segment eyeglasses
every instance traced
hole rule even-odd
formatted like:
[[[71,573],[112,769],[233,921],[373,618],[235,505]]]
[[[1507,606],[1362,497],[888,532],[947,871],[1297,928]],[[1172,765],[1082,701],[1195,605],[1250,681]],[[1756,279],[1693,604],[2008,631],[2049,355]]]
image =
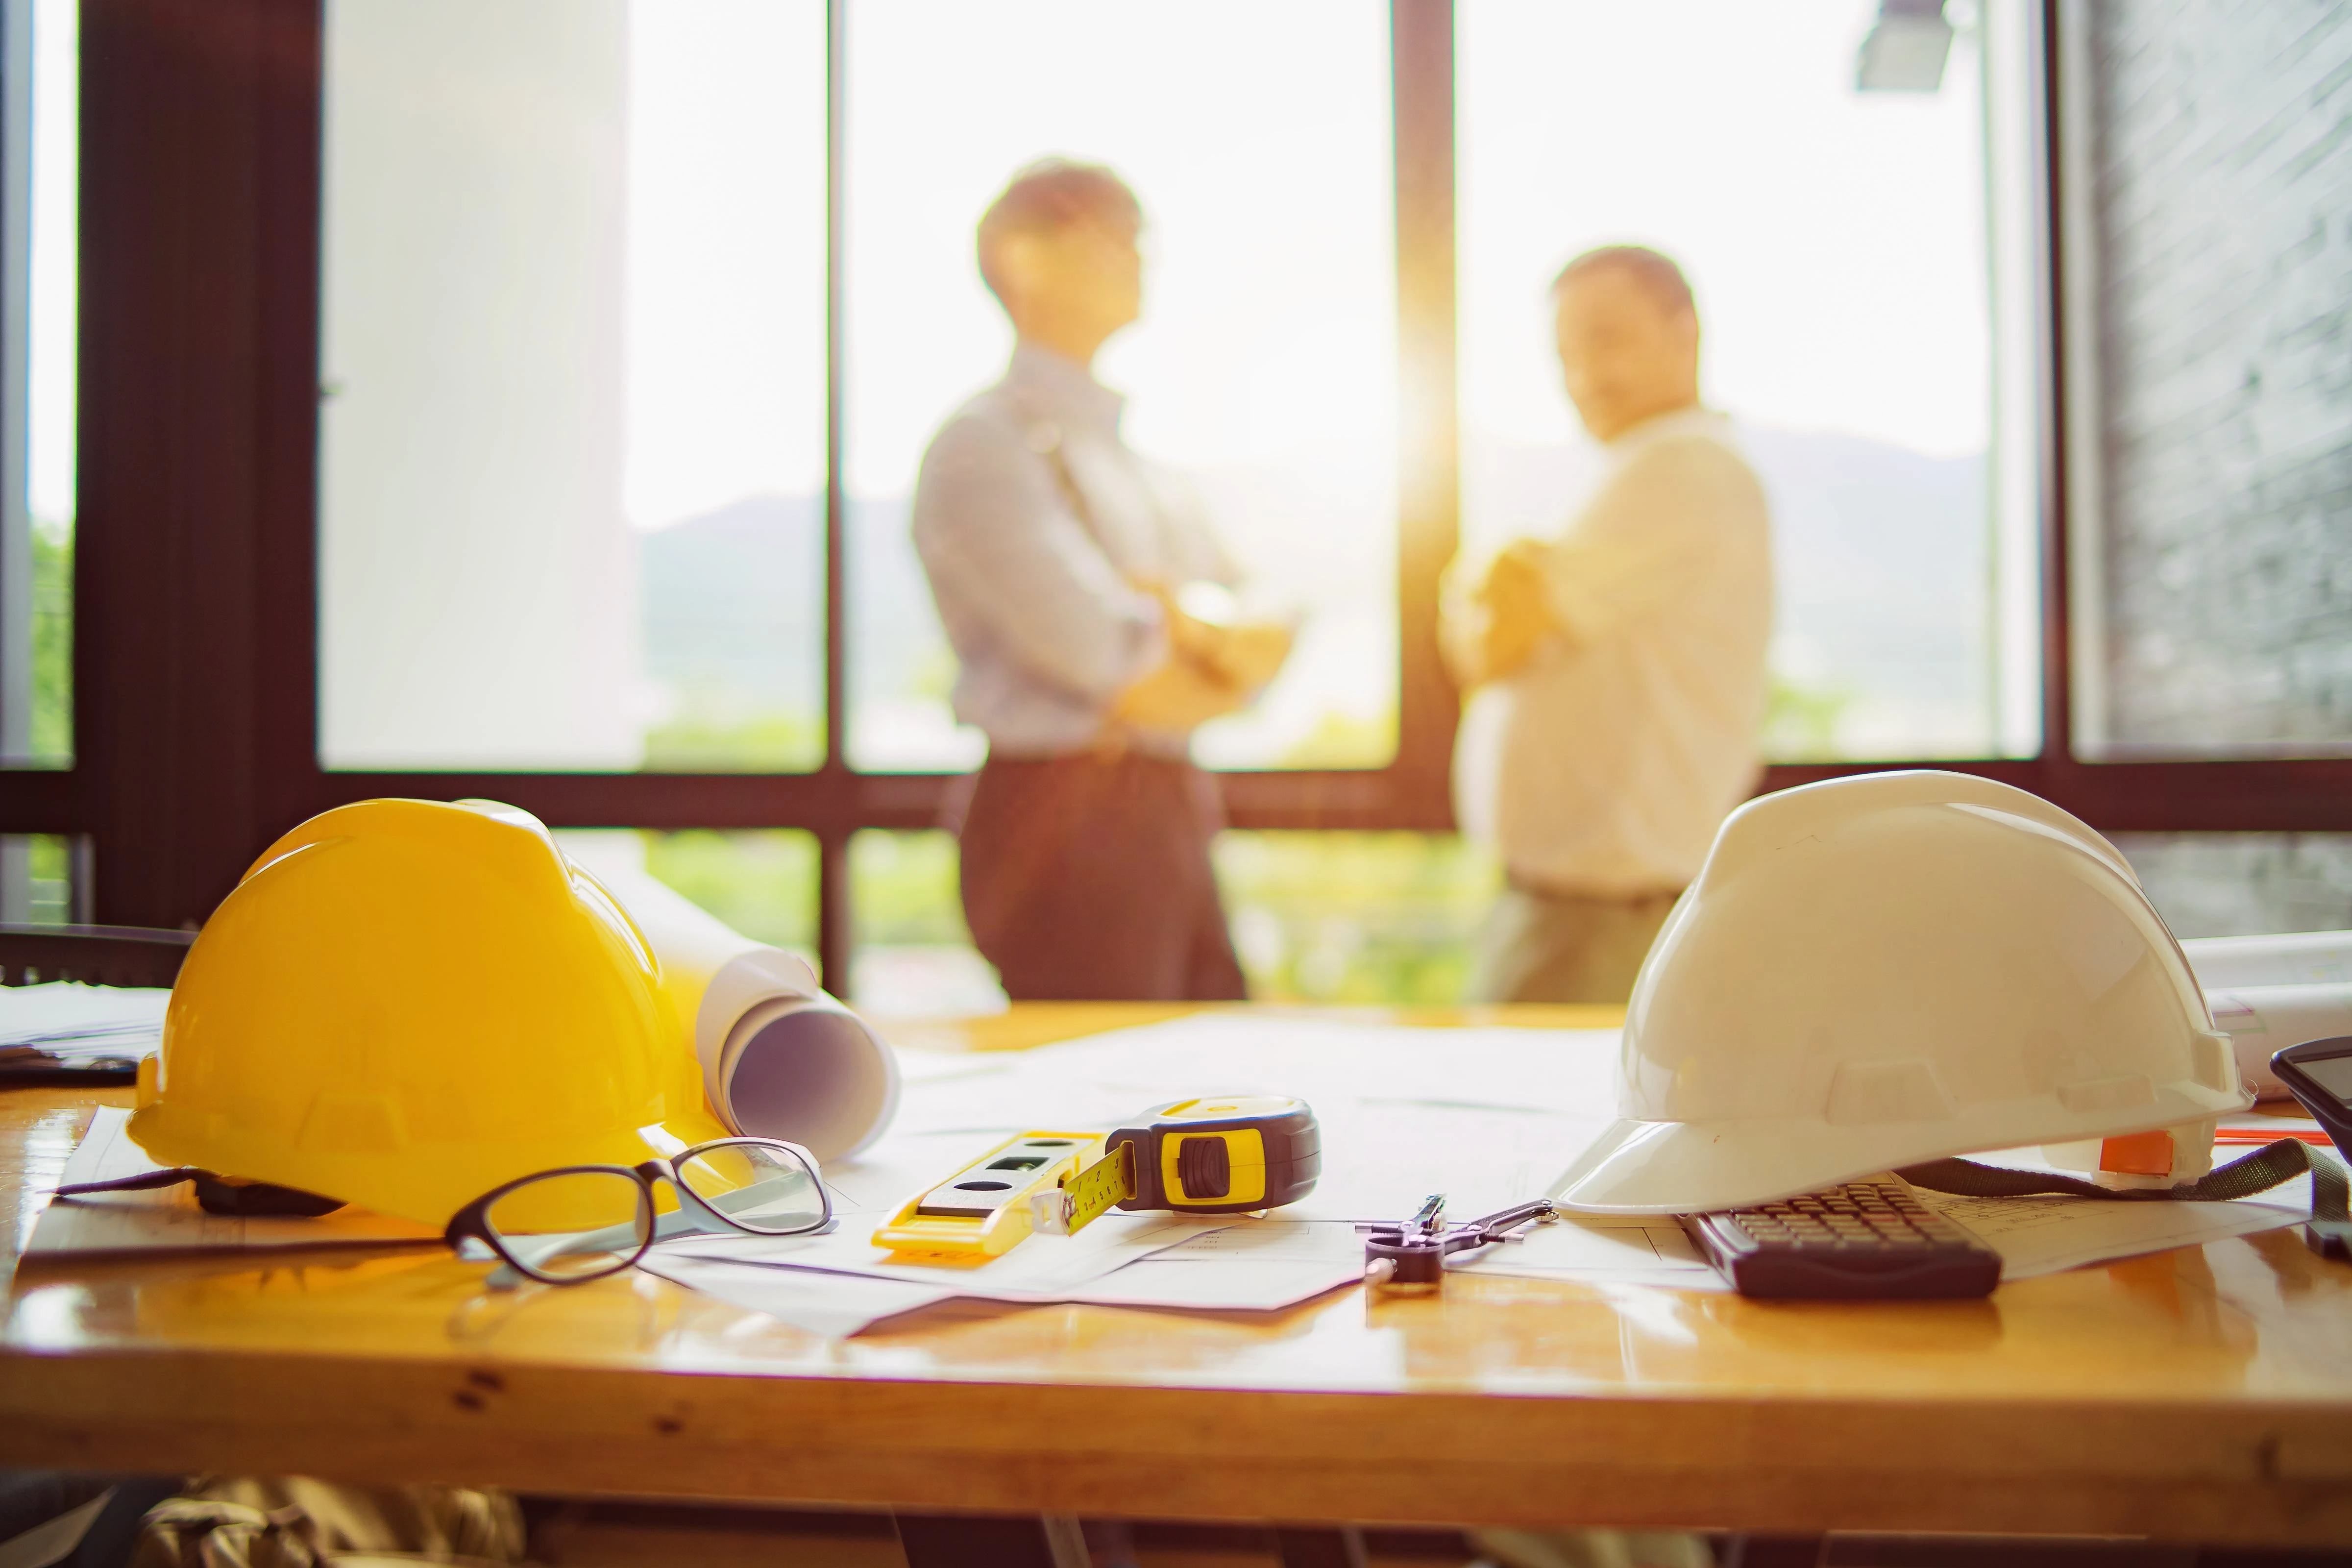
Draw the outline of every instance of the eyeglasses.
[[[449,1220],[444,1238],[463,1256],[480,1256],[468,1243],[485,1247],[516,1274],[550,1284],[571,1284],[603,1278],[631,1268],[655,1242],[688,1233],[735,1230],[767,1236],[805,1235],[825,1229],[832,1222],[830,1198],[814,1155],[798,1144],[775,1140],[740,1138],[710,1142],[635,1166],[585,1165],[556,1168],[506,1184],[467,1205]]]

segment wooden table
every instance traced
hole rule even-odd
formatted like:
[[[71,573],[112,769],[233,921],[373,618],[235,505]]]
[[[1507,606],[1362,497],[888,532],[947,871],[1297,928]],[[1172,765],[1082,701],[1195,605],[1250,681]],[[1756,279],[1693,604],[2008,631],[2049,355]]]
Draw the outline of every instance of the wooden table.
[[[434,1250],[26,1265],[16,1276],[0,1342],[0,1463],[479,1482],[540,1490],[1161,1519],[1702,1526],[1809,1534],[1833,1530],[2089,1532],[2254,1543],[2352,1542],[2352,1268],[2322,1263],[2291,1228],[2005,1286],[1987,1302],[1769,1305],[1733,1297],[1463,1277],[1438,1299],[1372,1301],[1349,1289],[1277,1314],[1181,1314],[1085,1307],[943,1306],[831,1342],[645,1276],[497,1297],[479,1289],[484,1269]],[[11,1261],[94,1102],[127,1103],[127,1093],[0,1092],[0,1205]],[[1182,1009],[1069,1005],[898,1031],[912,1044],[1013,1049]],[[1408,1022],[1605,1023],[1570,1009],[1403,1016]]]

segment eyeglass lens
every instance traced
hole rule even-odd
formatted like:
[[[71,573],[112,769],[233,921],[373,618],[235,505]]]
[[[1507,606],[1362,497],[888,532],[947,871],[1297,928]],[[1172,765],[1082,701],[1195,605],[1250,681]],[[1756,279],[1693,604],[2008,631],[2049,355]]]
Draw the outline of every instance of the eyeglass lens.
[[[592,1278],[622,1269],[641,1252],[652,1235],[653,1211],[645,1188],[631,1173],[617,1171],[553,1173],[520,1184],[488,1205],[484,1222],[510,1263],[534,1278],[559,1282]]]
[[[738,1140],[697,1146],[677,1156],[674,1163],[681,1181],[695,1195],[740,1228],[763,1234],[795,1234],[817,1228],[826,1217],[824,1194],[818,1173],[788,1146],[774,1142]]]

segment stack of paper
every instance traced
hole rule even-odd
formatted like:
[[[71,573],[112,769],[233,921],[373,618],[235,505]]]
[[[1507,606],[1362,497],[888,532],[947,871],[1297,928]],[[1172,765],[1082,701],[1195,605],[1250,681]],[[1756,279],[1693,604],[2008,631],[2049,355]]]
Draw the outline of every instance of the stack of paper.
[[[105,1067],[127,1069],[157,1048],[171,993],[167,988],[120,988],[61,982],[0,989],[0,1073],[11,1068]]]

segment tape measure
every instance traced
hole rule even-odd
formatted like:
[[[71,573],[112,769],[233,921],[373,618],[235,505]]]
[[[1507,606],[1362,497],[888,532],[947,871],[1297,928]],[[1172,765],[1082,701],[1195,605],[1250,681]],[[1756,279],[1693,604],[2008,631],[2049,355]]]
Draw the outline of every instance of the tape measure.
[[[1187,1099],[1150,1107],[1133,1126],[1101,1134],[1033,1131],[1006,1141],[943,1181],[909,1199],[872,1237],[875,1244],[919,1260],[969,1266],[1000,1256],[1035,1230],[1072,1235],[1110,1209],[1208,1214],[1248,1213],[1297,1202],[1312,1191],[1320,1172],[1319,1130],[1306,1101],[1280,1095]]]

